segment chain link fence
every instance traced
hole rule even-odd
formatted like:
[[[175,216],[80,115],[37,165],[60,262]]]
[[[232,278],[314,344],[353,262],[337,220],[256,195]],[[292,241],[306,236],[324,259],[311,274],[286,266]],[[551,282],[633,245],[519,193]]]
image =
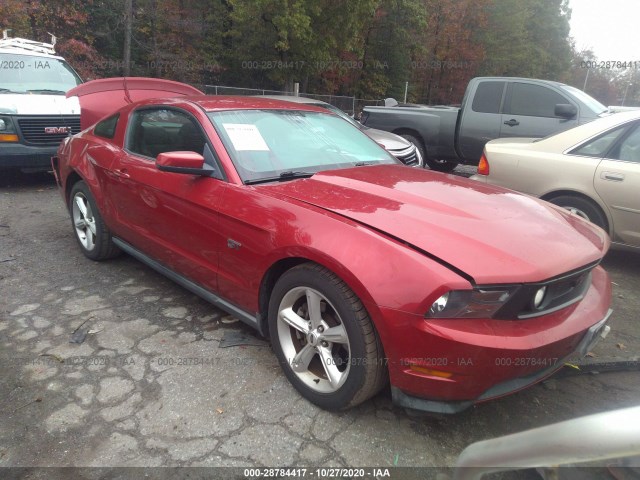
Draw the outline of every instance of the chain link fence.
[[[376,100],[360,99],[350,96],[328,95],[300,93],[300,96],[320,100],[335,106],[339,108],[354,117],[359,118],[362,111],[365,106],[369,106],[384,105],[384,100]],[[291,92],[275,90],[244,88],[215,85],[204,85],[204,93],[208,95],[240,95],[244,96],[267,95],[292,95]]]

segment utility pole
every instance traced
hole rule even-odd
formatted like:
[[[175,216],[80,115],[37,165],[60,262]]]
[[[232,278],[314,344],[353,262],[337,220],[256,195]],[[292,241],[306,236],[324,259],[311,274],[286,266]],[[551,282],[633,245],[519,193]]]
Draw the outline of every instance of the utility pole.
[[[582,90],[586,93],[586,89],[588,78],[589,78],[590,68],[587,68],[587,72],[585,78],[583,88]]]
[[[123,76],[130,76],[131,58],[131,42],[132,32],[133,10],[133,0],[125,0],[124,37],[123,64]]]
[[[630,86],[632,86],[632,83],[627,83],[627,84],[622,101],[621,107],[622,106],[624,106],[626,99],[628,91]]]

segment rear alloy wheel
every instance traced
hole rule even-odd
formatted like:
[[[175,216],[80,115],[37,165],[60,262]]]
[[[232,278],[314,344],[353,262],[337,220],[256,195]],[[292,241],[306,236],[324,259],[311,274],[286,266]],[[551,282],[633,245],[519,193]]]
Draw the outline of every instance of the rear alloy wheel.
[[[452,162],[445,160],[438,160],[430,158],[427,155],[425,149],[421,140],[409,134],[401,134],[400,136],[404,138],[408,141],[415,145],[420,152],[422,156],[424,164],[423,165],[426,169],[427,165],[430,169],[437,171],[446,173],[450,172],[454,170],[458,164],[457,162]]]
[[[70,197],[70,210],[72,223],[75,235],[78,242],[84,255],[93,260],[103,260],[114,257],[120,254],[120,250],[113,244],[109,230],[104,223],[95,203],[95,201],[88,187],[84,181],[80,181],[73,185]]]
[[[372,323],[362,303],[343,281],[328,270],[315,264],[304,264],[287,271],[277,282],[272,293],[269,310],[269,324],[271,341],[277,357],[286,375],[295,388],[312,403],[329,410],[341,410],[358,404],[373,396],[386,384],[387,374],[382,347]]]
[[[561,207],[582,218],[600,227],[608,233],[608,223],[606,218],[600,207],[590,200],[574,195],[561,195],[548,200],[549,202]]]

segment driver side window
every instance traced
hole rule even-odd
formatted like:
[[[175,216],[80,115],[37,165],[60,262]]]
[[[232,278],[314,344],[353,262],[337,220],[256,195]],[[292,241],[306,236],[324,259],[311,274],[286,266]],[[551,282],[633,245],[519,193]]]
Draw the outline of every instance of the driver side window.
[[[135,111],[129,127],[129,133],[127,139],[127,149],[133,153],[155,159],[161,153],[176,151],[192,151],[202,155],[206,144],[205,137],[194,119],[187,114],[176,110],[164,108],[152,108]]]

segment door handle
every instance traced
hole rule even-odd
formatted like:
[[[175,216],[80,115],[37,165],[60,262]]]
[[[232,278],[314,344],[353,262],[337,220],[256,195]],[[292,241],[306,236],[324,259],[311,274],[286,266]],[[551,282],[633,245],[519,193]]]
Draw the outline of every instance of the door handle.
[[[625,175],[620,173],[614,172],[609,172],[605,171],[601,173],[601,178],[605,180],[620,182],[624,181]]]
[[[127,169],[118,169],[114,170],[115,175],[122,178],[129,178],[130,176],[127,171]]]
[[[506,121],[504,123],[505,125],[513,127],[514,126],[516,126],[520,124],[520,122],[514,119],[510,119],[512,120]]]

